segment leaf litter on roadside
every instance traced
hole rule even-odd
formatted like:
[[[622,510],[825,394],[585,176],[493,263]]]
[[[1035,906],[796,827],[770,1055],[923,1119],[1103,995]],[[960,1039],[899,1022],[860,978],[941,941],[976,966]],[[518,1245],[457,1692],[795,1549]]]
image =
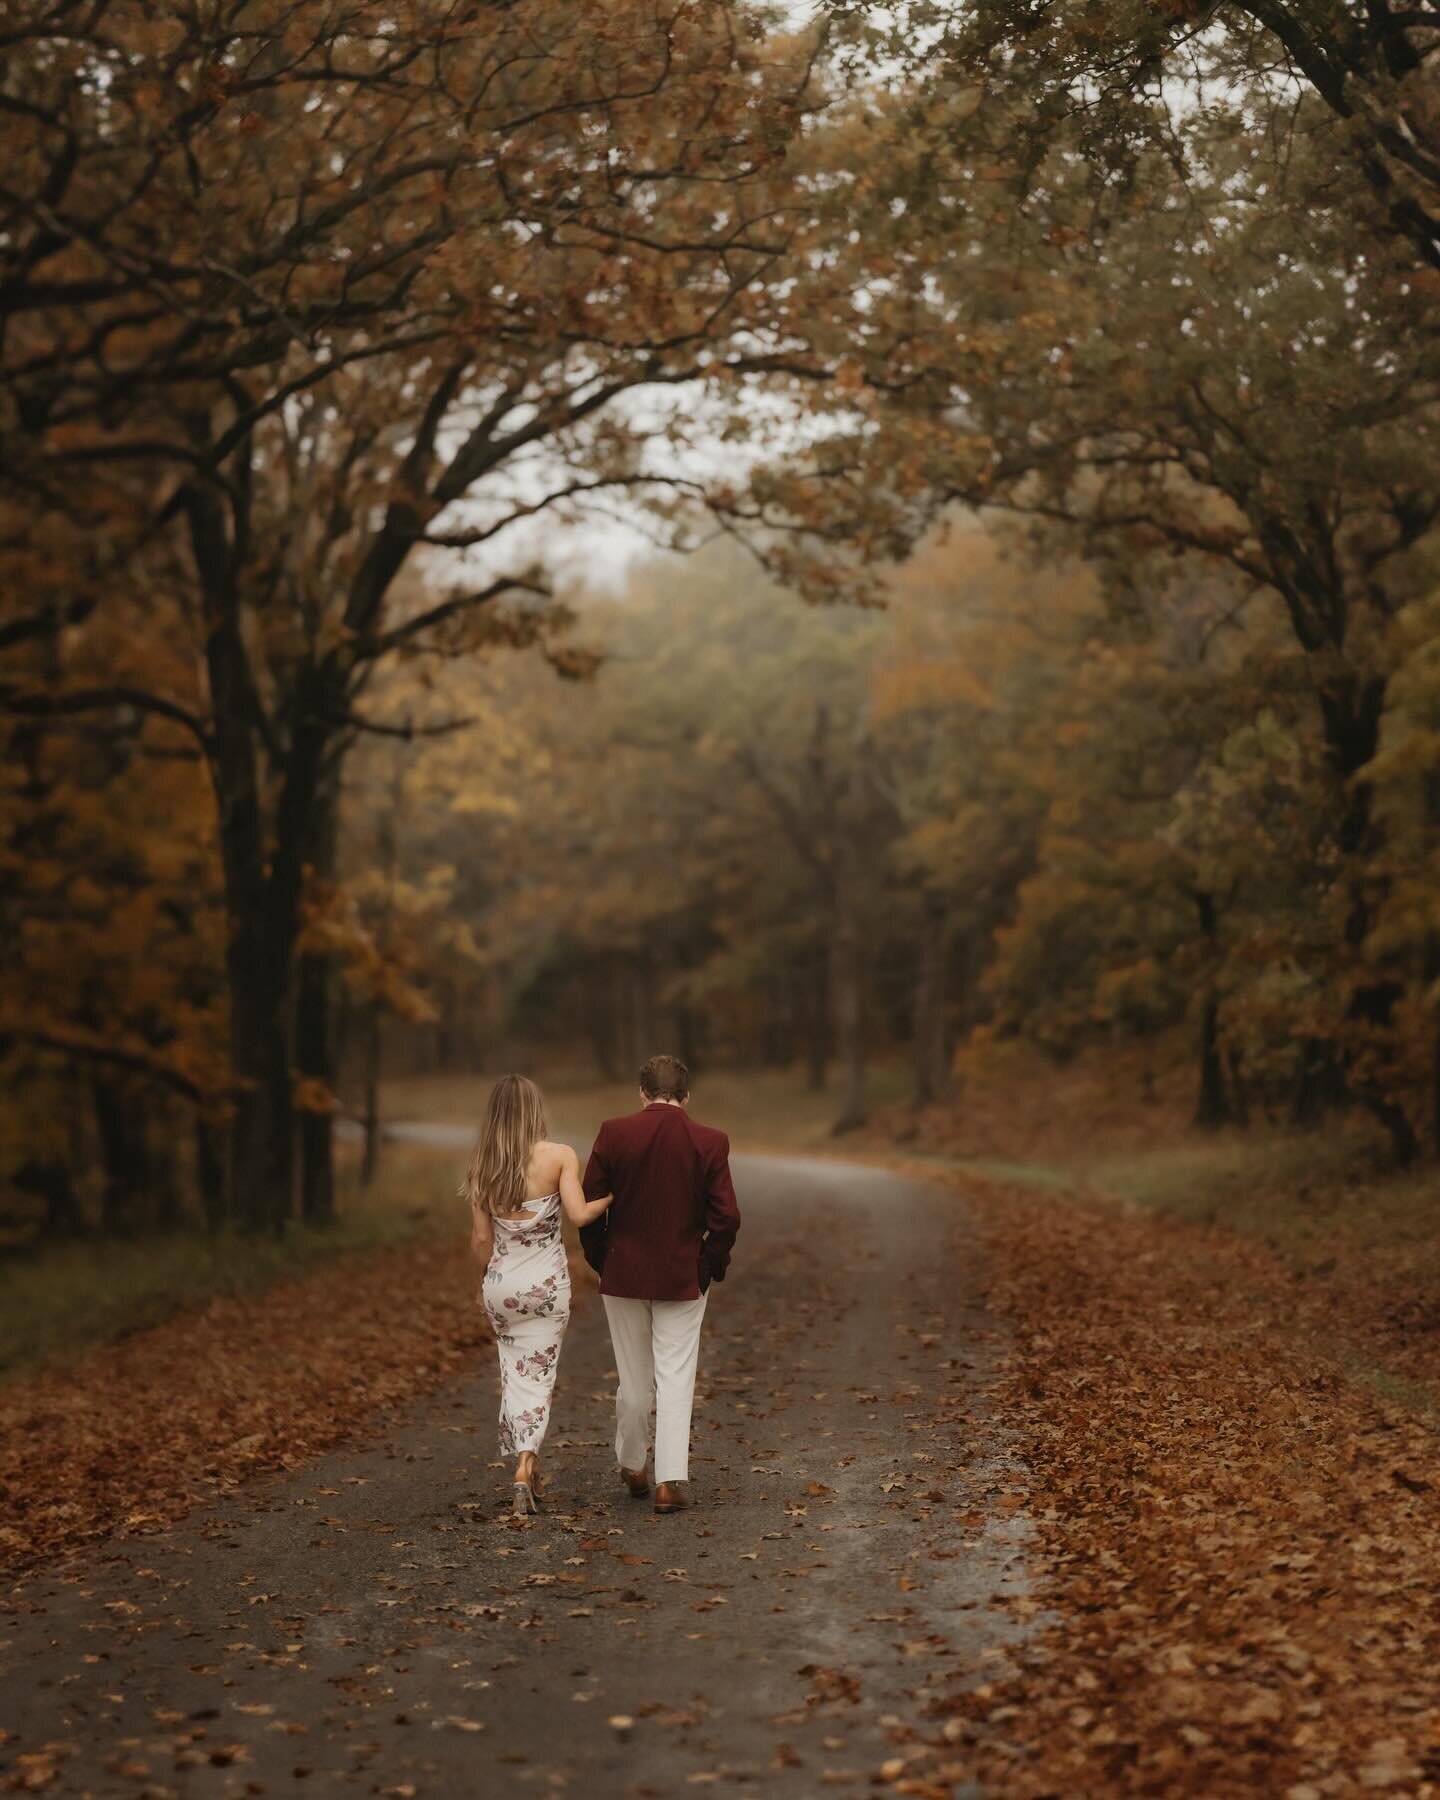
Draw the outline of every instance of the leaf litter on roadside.
[[[1437,1449],[1433,1422],[1347,1377],[1344,1340],[1261,1244],[1083,1202],[957,1177],[981,1218],[992,1269],[989,1304],[1016,1329],[994,1405],[1018,1440],[1027,1475],[959,1515],[978,1528],[986,1511],[1028,1514],[1038,1592],[1004,1603],[1019,1616],[1043,1614],[1043,1629],[996,1662],[994,1674],[931,1705],[988,1796],[1140,1795],[1326,1800],[1353,1792],[1440,1795],[1440,1604],[1440,1521],[1428,1476]]]

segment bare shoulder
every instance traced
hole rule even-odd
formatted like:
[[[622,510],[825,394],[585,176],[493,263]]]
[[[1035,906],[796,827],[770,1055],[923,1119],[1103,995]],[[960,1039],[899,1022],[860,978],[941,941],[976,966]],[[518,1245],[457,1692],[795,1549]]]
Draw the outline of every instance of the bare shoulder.
[[[574,1152],[566,1145],[541,1139],[534,1147],[529,1161],[527,1185],[533,1190],[538,1189],[551,1194],[558,1188],[560,1180],[574,1163]]]

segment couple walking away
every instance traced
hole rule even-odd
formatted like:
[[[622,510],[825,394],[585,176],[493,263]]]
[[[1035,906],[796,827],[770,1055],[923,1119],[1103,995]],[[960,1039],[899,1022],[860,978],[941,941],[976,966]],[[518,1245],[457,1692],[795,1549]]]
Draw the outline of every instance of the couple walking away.
[[[521,1075],[502,1076],[493,1089],[462,1192],[472,1208],[472,1250],[483,1273],[481,1298],[495,1333],[501,1372],[499,1440],[502,1457],[515,1456],[515,1513],[531,1514],[542,1494],[537,1459],[548,1425],[557,1366],[570,1311],[570,1280],[561,1217],[578,1225],[585,1258],[598,1275],[618,1372],[616,1453],[621,1478],[632,1496],[646,1496],[650,1413],[655,1411],[654,1511],[669,1514],[688,1507],[689,1438],[700,1334],[710,1282],[724,1278],[740,1222],[725,1135],[688,1117],[689,1072],[678,1058],[653,1056],[640,1071],[641,1111],[602,1123],[582,1179],[575,1149],[549,1140],[541,1092]]]

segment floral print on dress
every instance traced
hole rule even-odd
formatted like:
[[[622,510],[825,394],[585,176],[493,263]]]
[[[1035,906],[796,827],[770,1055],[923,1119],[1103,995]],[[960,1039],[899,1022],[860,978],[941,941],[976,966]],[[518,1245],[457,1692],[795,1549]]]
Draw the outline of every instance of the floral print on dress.
[[[570,1279],[560,1227],[561,1199],[557,1193],[538,1203],[538,1209],[514,1219],[495,1218],[495,1246],[483,1286],[484,1305],[494,1331],[501,1371],[499,1446],[502,1457],[539,1449],[548,1426],[555,1374],[570,1310]]]
[[[550,1374],[558,1360],[559,1348],[558,1343],[545,1346],[535,1351],[528,1356],[522,1355],[516,1360],[515,1371],[518,1375],[542,1378]]]

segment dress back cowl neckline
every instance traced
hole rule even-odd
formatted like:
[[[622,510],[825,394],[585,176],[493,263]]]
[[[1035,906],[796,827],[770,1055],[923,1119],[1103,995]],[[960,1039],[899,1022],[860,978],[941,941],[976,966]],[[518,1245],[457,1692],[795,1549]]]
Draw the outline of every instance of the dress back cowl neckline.
[[[558,1190],[548,1195],[526,1199],[518,1212],[507,1215],[493,1215],[497,1224],[512,1227],[530,1226],[547,1219],[552,1202],[559,1202],[561,1197]]]

